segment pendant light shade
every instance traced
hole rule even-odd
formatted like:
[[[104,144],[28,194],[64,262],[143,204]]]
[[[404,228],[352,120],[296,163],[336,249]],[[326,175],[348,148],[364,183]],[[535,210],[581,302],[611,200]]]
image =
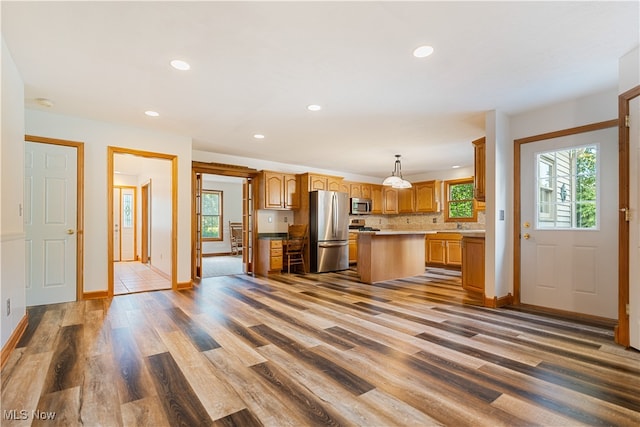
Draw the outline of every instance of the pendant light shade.
[[[401,169],[400,154],[395,155],[396,158],[393,171],[391,175],[385,178],[382,185],[386,186],[390,186],[393,188],[411,188],[413,185],[402,177]]]

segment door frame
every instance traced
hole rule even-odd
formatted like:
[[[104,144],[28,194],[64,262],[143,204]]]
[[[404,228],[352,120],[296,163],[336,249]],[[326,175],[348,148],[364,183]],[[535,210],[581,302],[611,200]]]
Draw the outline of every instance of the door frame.
[[[150,179],[147,183],[142,185],[140,193],[141,199],[141,210],[140,214],[141,218],[141,247],[140,262],[144,264],[148,263],[149,253],[149,248],[148,244],[149,238],[149,201],[151,181]]]
[[[618,237],[619,243],[619,275],[618,279],[619,287],[618,323],[615,328],[614,333],[615,342],[626,347],[630,346],[630,333],[629,316],[627,312],[627,307],[630,302],[629,275],[629,224],[625,219],[625,210],[629,208],[630,188],[630,173],[629,169],[630,161],[630,129],[627,125],[626,118],[630,113],[629,105],[632,99],[640,96],[640,86],[637,86],[618,96],[619,114],[618,120],[619,134],[619,231]]]
[[[259,172],[255,169],[248,167],[217,163],[209,163],[196,161],[192,161],[192,228],[191,245],[192,249],[191,254],[191,278],[193,282],[199,280],[196,273],[198,262],[197,257],[199,252],[197,246],[197,209],[196,205],[198,188],[196,182],[198,174],[204,174],[219,175],[249,179],[253,181],[253,185],[255,185],[255,179]],[[248,248],[255,248],[256,238],[255,233],[251,234],[251,242],[248,241],[248,229],[257,230],[257,221],[255,213],[257,206],[254,199],[254,206],[247,206],[246,199],[249,195],[245,195],[243,185],[243,249],[243,261],[248,267],[246,272],[250,275],[253,271],[254,259],[249,258],[249,254],[255,253]],[[246,212],[251,208],[255,212]],[[247,223],[252,220],[252,224]]]
[[[171,227],[171,285],[173,290],[178,290],[177,281],[177,220],[178,198],[177,187],[178,159],[177,155],[145,151],[112,146],[108,146],[107,191],[108,202],[107,211],[108,216],[107,221],[108,232],[107,245],[108,297],[114,297],[114,291],[113,228],[114,225],[113,208],[113,196],[114,154],[126,154],[140,157],[164,160],[170,160],[172,172],[171,181],[172,216]]]
[[[76,271],[76,301],[82,300],[85,297],[84,292],[84,284],[83,280],[84,274],[84,267],[83,263],[84,257],[84,143],[75,141],[65,140],[29,135],[25,135],[24,141],[31,142],[70,147],[76,149],[77,159],[77,173],[76,182],[77,189],[76,212]]]

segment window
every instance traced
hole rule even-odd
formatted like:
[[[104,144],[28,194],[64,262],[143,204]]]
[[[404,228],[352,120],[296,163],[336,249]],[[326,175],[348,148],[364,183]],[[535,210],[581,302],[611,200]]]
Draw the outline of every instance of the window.
[[[125,193],[122,197],[123,212],[122,225],[123,228],[133,228],[133,194]]]
[[[206,190],[202,190],[201,207],[201,235],[203,240],[223,240],[223,231],[221,225],[223,222],[222,216],[223,196],[223,191]]]
[[[536,154],[537,172],[537,227],[543,229],[596,229],[598,222],[597,207],[598,181],[597,144],[583,147],[576,147],[555,151],[540,153]]]
[[[445,190],[445,222],[477,222],[477,214],[474,196],[474,179],[471,177],[462,179],[450,180],[444,182]]]

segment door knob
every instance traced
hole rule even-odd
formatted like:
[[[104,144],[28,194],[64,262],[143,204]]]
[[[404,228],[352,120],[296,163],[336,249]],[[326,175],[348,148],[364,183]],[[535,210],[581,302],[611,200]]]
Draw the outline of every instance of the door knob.
[[[524,228],[528,228],[530,227],[530,223],[528,222],[524,222],[523,225]]]
[[[523,238],[528,240],[530,238],[530,234],[528,233],[524,233],[523,236]]]
[[[76,232],[72,229],[68,229],[67,232],[68,235],[72,235]]]

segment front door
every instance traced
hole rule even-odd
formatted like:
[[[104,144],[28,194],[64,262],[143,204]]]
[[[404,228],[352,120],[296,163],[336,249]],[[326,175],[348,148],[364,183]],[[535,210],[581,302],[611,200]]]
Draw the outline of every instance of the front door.
[[[613,319],[617,318],[618,297],[617,282],[618,248],[617,236],[618,224],[618,159],[617,128],[609,128],[526,143],[521,146],[521,222],[520,226],[521,258],[521,303]]]
[[[136,195],[135,187],[119,187],[114,187],[114,261],[132,261],[136,259]]]
[[[68,146],[29,142],[25,143],[25,202],[26,262],[27,271],[26,300],[27,306],[75,301],[77,293],[77,161],[77,148]]]

